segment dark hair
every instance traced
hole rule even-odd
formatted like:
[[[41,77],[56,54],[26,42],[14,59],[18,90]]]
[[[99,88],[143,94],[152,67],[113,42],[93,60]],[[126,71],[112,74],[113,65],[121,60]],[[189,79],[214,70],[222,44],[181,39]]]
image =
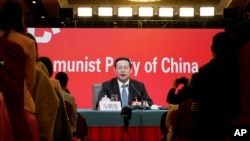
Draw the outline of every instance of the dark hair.
[[[68,80],[68,75],[64,72],[59,72],[55,75],[55,79],[59,80],[61,86],[64,87],[66,86],[69,79]]]
[[[224,56],[227,52],[231,44],[231,34],[227,32],[220,32],[216,34],[216,36],[215,34],[213,38],[211,50],[217,55],[215,56]]]
[[[129,58],[125,57],[120,57],[116,59],[114,63],[114,67],[116,67],[117,62],[123,60],[127,61],[129,64],[130,69],[132,66],[132,64]]]
[[[182,78],[178,78],[176,81],[177,84],[181,84],[188,85],[188,83],[189,79],[185,77],[180,77]]]
[[[19,2],[15,0],[9,0],[5,1],[0,12],[0,28],[5,31],[5,35],[3,36],[7,37],[10,30],[13,29],[17,32],[21,33],[25,33],[25,29],[26,30],[23,23],[24,13],[23,8]]]
[[[49,77],[51,77],[53,73],[53,69],[52,60],[51,62],[50,58],[46,57],[40,57],[39,56],[38,61],[41,61],[46,67],[49,73]]]

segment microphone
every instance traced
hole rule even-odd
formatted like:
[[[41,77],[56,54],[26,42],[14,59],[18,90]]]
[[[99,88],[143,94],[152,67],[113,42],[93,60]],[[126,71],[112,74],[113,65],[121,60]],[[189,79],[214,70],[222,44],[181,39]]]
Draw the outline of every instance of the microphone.
[[[136,91],[137,95],[139,95],[141,98],[141,106],[143,107],[144,106],[144,102],[143,97],[139,91],[138,92],[138,88],[137,90],[133,83],[131,83],[132,88]]]

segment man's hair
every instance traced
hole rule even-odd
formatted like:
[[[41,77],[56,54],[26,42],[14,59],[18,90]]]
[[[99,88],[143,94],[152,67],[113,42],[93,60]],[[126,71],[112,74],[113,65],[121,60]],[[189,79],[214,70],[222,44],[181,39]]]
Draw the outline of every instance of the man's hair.
[[[43,56],[41,57],[40,58],[39,56],[38,61],[41,61],[46,67],[49,73],[49,77],[52,77],[53,71],[53,66],[52,62],[49,57]]]
[[[129,64],[130,69],[132,66],[132,64],[129,58],[125,57],[120,57],[116,59],[114,63],[114,67],[116,68],[116,65],[118,61],[124,60],[128,62]]]
[[[55,77],[55,79],[59,80],[61,86],[64,87],[66,86],[69,79],[68,78],[67,74],[64,72],[58,72]]]
[[[25,33],[26,28],[24,27],[23,23],[24,11],[22,6],[18,1],[12,0],[8,0],[7,2],[6,0],[0,10],[0,28],[5,31],[7,35],[4,35],[7,37],[10,30],[12,28],[17,32],[21,33]]]
[[[220,32],[216,34],[213,38],[212,45],[212,49],[211,47],[212,51],[217,55],[215,56],[224,56],[229,48],[230,47],[231,39],[231,34],[226,32]]]

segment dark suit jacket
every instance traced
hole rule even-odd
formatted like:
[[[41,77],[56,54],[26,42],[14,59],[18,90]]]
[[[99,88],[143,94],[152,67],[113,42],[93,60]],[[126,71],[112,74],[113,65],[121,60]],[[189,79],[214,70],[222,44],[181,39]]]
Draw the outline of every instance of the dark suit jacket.
[[[199,103],[199,109],[196,115],[196,125],[194,135],[195,138],[194,141],[206,141],[215,140],[221,141],[225,141],[227,136],[227,131],[229,128],[228,126],[230,122],[230,106],[232,98],[231,91],[233,87],[233,79],[227,76],[228,70],[223,66],[225,66],[223,58],[217,58],[212,60],[200,68],[196,82],[193,85],[193,93],[196,99],[192,100]],[[209,132],[213,131],[212,136]],[[209,120],[211,122],[208,122],[208,118]]]
[[[151,98],[149,96],[144,85],[144,83],[131,79],[130,80],[129,85],[128,90],[129,88],[129,99],[128,101],[130,106],[132,103],[132,101],[135,101],[135,96],[139,102],[140,101],[142,96],[144,101],[147,101],[150,107],[153,103],[153,102]],[[119,89],[119,85],[117,81],[117,78],[112,78],[111,80],[103,82],[102,84],[102,88],[100,93],[98,97],[97,108],[98,106],[99,100],[106,95],[110,98],[112,93],[113,94],[118,95],[118,101],[121,101],[120,91]],[[134,85],[134,89],[133,87]]]

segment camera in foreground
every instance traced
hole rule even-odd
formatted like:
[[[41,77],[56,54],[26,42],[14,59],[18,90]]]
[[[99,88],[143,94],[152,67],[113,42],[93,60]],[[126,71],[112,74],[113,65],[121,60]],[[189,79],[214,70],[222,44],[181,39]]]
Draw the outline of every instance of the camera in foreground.
[[[124,128],[127,128],[129,125],[129,119],[131,119],[132,113],[132,109],[129,107],[126,106],[122,108],[121,113],[122,118],[123,116],[124,122]]]

